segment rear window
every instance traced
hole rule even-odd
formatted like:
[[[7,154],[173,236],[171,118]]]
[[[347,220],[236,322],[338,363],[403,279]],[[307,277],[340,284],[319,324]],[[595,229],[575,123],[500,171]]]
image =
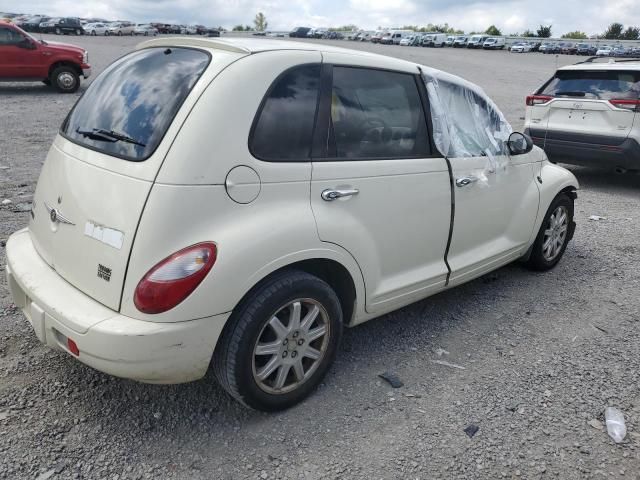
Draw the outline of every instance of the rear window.
[[[615,99],[638,99],[640,95],[640,72],[628,71],[558,71],[554,77],[539,93],[543,95],[577,97],[608,100]]]
[[[177,112],[210,61],[210,55],[203,51],[185,48],[163,48],[146,49],[134,52],[114,62],[92,83],[66,119],[60,133],[73,142],[94,150],[130,161],[143,161],[151,156],[161,141]]]

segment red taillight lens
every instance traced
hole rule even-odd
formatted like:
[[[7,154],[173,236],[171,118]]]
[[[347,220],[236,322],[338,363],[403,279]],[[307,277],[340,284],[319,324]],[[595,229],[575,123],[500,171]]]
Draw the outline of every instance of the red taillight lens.
[[[610,102],[613,105],[618,108],[636,112],[640,112],[640,100],[615,99],[610,100]]]
[[[73,355],[78,356],[80,352],[76,342],[69,338],[67,338],[67,346],[69,350]]]
[[[143,313],[152,314],[162,313],[173,308],[180,303],[192,293],[205,277],[216,261],[217,255],[217,246],[213,243],[207,242],[194,245],[177,252],[162,261],[152,268],[141,280],[135,290],[134,301],[136,308]]]
[[[526,97],[526,106],[542,105],[547,103],[554,99],[552,98],[554,97],[543,95],[531,95]]]

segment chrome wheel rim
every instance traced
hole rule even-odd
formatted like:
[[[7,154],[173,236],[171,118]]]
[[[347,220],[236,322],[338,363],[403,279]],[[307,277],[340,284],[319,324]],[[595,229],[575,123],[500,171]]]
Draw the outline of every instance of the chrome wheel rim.
[[[64,90],[70,89],[74,86],[76,81],[74,76],[70,73],[66,72],[62,72],[58,77],[58,83]]]
[[[569,219],[568,209],[564,206],[558,206],[551,215],[547,223],[547,227],[544,233],[542,248],[543,257],[548,261],[553,261],[561,253],[567,235]]]
[[[260,389],[270,394],[285,394],[298,388],[312,377],[324,358],[329,344],[329,339],[331,335],[329,317],[324,307],[313,299],[304,298],[291,301],[276,311],[264,325],[253,348],[252,363],[253,378]]]

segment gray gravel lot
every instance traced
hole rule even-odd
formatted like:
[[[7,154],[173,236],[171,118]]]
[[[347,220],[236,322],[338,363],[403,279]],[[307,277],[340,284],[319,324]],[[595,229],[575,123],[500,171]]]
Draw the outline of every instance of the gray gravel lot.
[[[144,385],[104,375],[39,344],[24,317],[12,306],[4,277],[0,275],[0,479],[62,478],[111,479],[148,478],[194,479],[277,478],[421,478],[521,478],[596,479],[609,477],[640,478],[640,245],[639,236],[640,176],[617,176],[596,170],[573,168],[582,185],[576,210],[578,230],[561,263],[551,272],[536,275],[514,264],[459,288],[415,304],[346,332],[336,364],[319,390],[308,401],[284,413],[269,415],[248,411],[229,399],[211,378],[183,386]],[[28,209],[42,163],[59,126],[78,95],[62,96],[39,84],[0,84],[0,199],[11,198],[12,204],[0,206],[0,269],[5,265],[4,239],[27,223]],[[551,75],[556,65],[575,62],[577,58],[528,54],[370,45],[343,41],[334,44],[401,57],[458,74],[484,87],[517,129],[522,125],[524,97]],[[88,48],[95,74],[140,41],[132,38],[65,38]],[[623,444],[615,445],[601,428],[605,406],[618,406],[625,414],[629,433]],[[391,369],[405,384],[394,390],[376,375]],[[472,439],[462,431],[471,424],[480,428]],[[433,362],[442,360],[465,368],[455,368]],[[607,219],[589,221],[594,213]]]

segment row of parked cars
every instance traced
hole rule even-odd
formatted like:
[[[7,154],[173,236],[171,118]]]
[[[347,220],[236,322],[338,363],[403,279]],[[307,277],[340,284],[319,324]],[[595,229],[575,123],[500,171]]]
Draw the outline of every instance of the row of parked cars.
[[[622,45],[595,45],[588,43],[560,42],[523,42],[515,42],[509,49],[512,53],[517,53],[538,52],[546,54],[559,54],[572,55],[618,57],[623,57],[636,56],[640,55],[640,47],[625,47]]]
[[[74,17],[52,17],[41,15],[18,15],[9,13],[5,14],[0,13],[0,18],[10,21],[26,31],[36,33],[48,33],[60,35],[68,34],[79,35],[106,36],[113,35],[117,36],[130,35],[154,36],[160,34],[171,34],[219,36],[219,30],[201,25],[180,25],[160,23],[136,23],[128,21],[109,21],[102,19],[82,19]]]

